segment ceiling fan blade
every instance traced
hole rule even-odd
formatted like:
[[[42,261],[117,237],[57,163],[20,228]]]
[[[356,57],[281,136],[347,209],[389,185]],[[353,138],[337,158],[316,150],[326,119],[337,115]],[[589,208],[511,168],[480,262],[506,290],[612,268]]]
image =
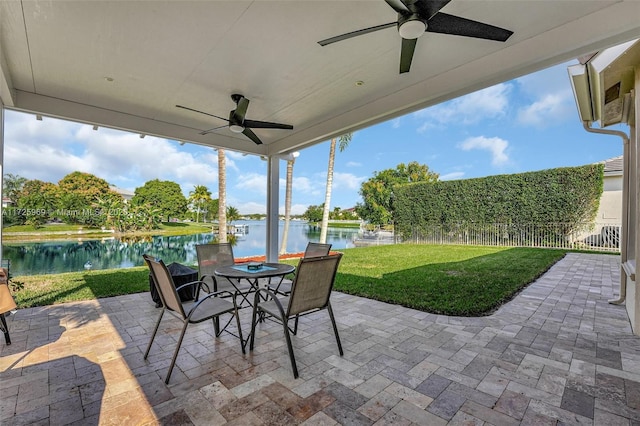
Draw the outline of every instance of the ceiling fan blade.
[[[252,120],[244,120],[243,125],[247,128],[264,128],[279,129],[292,130],[293,126],[292,125],[277,123],[260,121]]]
[[[262,144],[262,141],[258,138],[256,134],[249,129],[246,126],[242,133],[250,139],[255,143],[258,144]]]
[[[417,40],[418,39],[402,39],[401,51],[400,66],[400,74],[404,73],[409,72],[411,65]]]
[[[428,20],[437,14],[444,6],[448,4],[452,0],[417,0],[415,5],[419,12],[422,17]]]
[[[205,135],[219,129],[223,128],[227,128],[228,126],[229,125],[225,125],[221,126],[218,126],[201,132],[200,135]]]
[[[380,30],[388,28],[397,26],[397,22],[395,21],[390,23],[389,23],[367,28],[347,33],[337,36],[322,40],[317,43],[322,46],[326,46],[326,45],[341,41],[354,37],[366,34]]]
[[[176,107],[188,110],[199,113],[214,117],[225,121],[229,121],[228,119],[211,114],[201,111],[187,107],[180,105],[176,105]]]
[[[241,98],[240,98],[237,104],[237,108],[235,110],[234,115],[237,120],[242,123],[244,120],[249,103],[249,99],[243,97]]]
[[[388,5],[392,8],[398,13],[403,14],[405,14],[410,12],[406,5],[400,0],[385,0]]]
[[[430,32],[479,38],[504,42],[514,33],[512,31],[491,25],[444,13],[438,13],[428,21],[427,32]]]

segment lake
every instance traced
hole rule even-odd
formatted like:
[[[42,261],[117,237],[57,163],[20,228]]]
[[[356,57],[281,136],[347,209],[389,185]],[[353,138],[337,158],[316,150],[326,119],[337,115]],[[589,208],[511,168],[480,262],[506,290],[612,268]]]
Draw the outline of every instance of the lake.
[[[178,236],[162,236],[133,239],[106,238],[99,240],[88,240],[52,241],[37,243],[3,243],[3,257],[11,261],[11,276],[48,274],[86,270],[85,265],[90,262],[92,270],[123,268],[145,265],[141,254],[148,254],[160,258],[167,264],[175,262],[191,265],[197,264],[196,245],[212,242],[214,236],[211,232],[199,234]],[[266,251],[266,221],[235,221],[234,225],[247,225],[248,232],[237,237],[237,244],[233,247],[235,258],[259,255],[264,255]],[[287,253],[303,252],[308,242],[319,242],[320,229],[313,229],[304,221],[290,221]],[[332,249],[354,248],[353,239],[358,233],[358,229],[330,228],[327,234],[327,242],[333,244]],[[280,237],[284,226],[280,221]]]

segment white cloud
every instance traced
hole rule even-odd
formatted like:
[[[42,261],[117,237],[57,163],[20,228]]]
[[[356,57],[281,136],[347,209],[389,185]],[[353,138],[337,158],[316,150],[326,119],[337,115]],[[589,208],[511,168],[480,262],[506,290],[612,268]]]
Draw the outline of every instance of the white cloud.
[[[453,172],[442,175],[438,178],[442,181],[451,180],[457,180],[463,178],[465,174],[464,172]]]
[[[348,161],[346,165],[348,167],[362,167],[363,164],[359,162],[352,161]]]
[[[344,188],[353,190],[354,189],[359,189],[362,182],[367,178],[356,176],[350,173],[334,172],[333,179],[332,189],[337,189]]]
[[[307,210],[308,206],[309,205],[297,204],[292,204],[291,209],[291,215],[301,215]],[[285,208],[283,204],[279,209],[279,214],[284,215],[285,213]]]
[[[56,183],[64,176],[74,171],[81,171],[91,173],[113,184],[126,189],[132,190],[152,179],[171,180],[179,183],[185,194],[192,190],[194,185],[206,185],[211,191],[217,182],[217,165],[215,153],[199,155],[179,150],[176,142],[148,136],[141,140],[138,135],[110,129],[92,130],[92,126],[58,120],[46,119],[38,121],[29,114],[8,113],[6,123],[5,158],[6,172],[20,175],[29,179],[37,179]]]
[[[509,101],[508,96],[511,90],[511,85],[506,83],[496,85],[429,108],[424,109],[413,114],[413,118],[424,119],[424,123],[418,128],[418,132],[423,132],[432,127],[452,123],[468,125],[476,123],[489,118],[493,119],[503,117],[506,113]]]
[[[558,124],[570,119],[575,119],[576,109],[570,84],[567,74],[567,67],[570,63],[565,63],[517,79],[518,89],[530,99],[528,104],[518,108],[517,121],[524,126],[546,127]]]
[[[266,203],[260,203],[249,201],[251,202],[245,202],[227,203],[227,205],[231,205],[237,209],[242,214],[266,214]]]
[[[547,94],[539,98],[529,105],[523,107],[518,110],[517,119],[520,124],[538,127],[546,127],[550,125],[558,124],[575,115],[575,105],[570,91],[565,90],[560,92]]]
[[[487,138],[483,136],[479,136],[466,139],[460,144],[460,148],[466,151],[477,149],[489,151],[492,156],[492,165],[497,166],[502,165],[509,161],[509,157],[505,152],[508,147],[508,142],[498,137],[491,138]]]
[[[304,176],[296,177],[294,173],[292,188],[295,194],[304,194],[316,196],[324,193],[324,181],[314,181]]]
[[[267,176],[256,173],[249,173],[238,176],[237,182],[234,186],[234,188],[240,189],[252,192],[256,194],[262,195],[266,195],[267,183]]]
[[[391,124],[392,128],[399,128],[401,125],[401,118],[399,117],[392,120],[391,119]]]

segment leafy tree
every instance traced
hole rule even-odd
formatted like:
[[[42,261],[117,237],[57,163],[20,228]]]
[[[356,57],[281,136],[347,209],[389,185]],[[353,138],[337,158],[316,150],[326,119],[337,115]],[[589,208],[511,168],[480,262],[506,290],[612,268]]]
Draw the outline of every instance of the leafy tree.
[[[146,182],[142,187],[136,188],[134,195],[131,200],[131,206],[147,206],[158,211],[161,217],[166,218],[167,222],[172,217],[180,217],[187,211],[187,200],[182,193],[180,186],[177,183],[169,181],[161,181],[157,179]]]
[[[3,196],[7,197],[15,207],[16,205],[17,207],[21,192],[24,185],[27,181],[27,179],[18,175],[9,174],[5,174],[3,180]]]
[[[105,224],[105,218],[100,215],[100,210],[95,210],[101,200],[108,198],[113,198],[117,199],[122,197],[110,189],[108,182],[91,174],[77,171],[67,175],[57,183],[61,194],[60,201],[60,208],[79,213],[76,215],[71,215],[65,217],[65,221],[93,226],[100,226]]]
[[[124,201],[122,198],[113,197],[99,198],[95,205],[97,210],[100,211],[101,215],[103,218],[103,225],[120,232],[129,231],[126,211]]]
[[[307,208],[307,210],[303,213],[302,217],[306,219],[307,221],[312,222],[320,222],[322,219],[323,209],[323,205],[312,205]]]
[[[323,206],[321,229],[319,241],[321,243],[325,243],[328,227],[329,213],[333,179],[335,152],[336,144],[339,140],[339,150],[342,152],[349,144],[352,138],[352,134],[348,133],[338,138],[339,139],[334,138],[331,140],[329,158],[325,199]]]
[[[196,217],[196,222],[199,222],[200,213],[202,209],[203,209],[207,202],[211,201],[211,193],[206,186],[202,185],[195,185],[194,190],[189,193],[189,201],[196,209],[197,214]]]
[[[334,220],[340,220],[342,215],[342,212],[340,208],[340,207],[335,206],[332,211],[330,211],[329,215],[329,219]]]
[[[380,172],[376,172],[372,178],[362,183],[361,188],[359,192],[365,202],[356,205],[356,211],[361,218],[368,221],[373,224],[382,225],[386,225],[392,223],[393,200],[393,189],[395,185],[416,182],[437,182],[439,175],[430,171],[428,166],[419,164],[418,162],[411,162],[406,165],[403,163],[399,164],[395,169],[387,169]]]
[[[211,199],[207,201],[203,208],[203,219],[210,222],[214,221],[218,216],[218,199]]]
[[[24,183],[18,205],[21,218],[21,223],[31,224],[37,228],[45,223],[52,217],[53,217],[58,206],[58,188],[55,184],[38,180],[29,180]]]

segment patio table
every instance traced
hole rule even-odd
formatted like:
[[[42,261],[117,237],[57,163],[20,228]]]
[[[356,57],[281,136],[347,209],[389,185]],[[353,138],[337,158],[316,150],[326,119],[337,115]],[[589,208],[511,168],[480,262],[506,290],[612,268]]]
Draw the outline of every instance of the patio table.
[[[214,271],[215,275],[227,278],[231,283],[239,292],[248,306],[253,306],[251,302],[247,297],[247,294],[258,291],[260,287],[260,279],[268,279],[270,284],[272,278],[280,277],[279,281],[282,281],[286,275],[291,273],[296,270],[294,266],[282,263],[264,263],[259,269],[250,269],[249,264],[239,264],[219,267]],[[250,291],[242,293],[238,290],[237,286],[242,280],[246,280],[252,287]]]

